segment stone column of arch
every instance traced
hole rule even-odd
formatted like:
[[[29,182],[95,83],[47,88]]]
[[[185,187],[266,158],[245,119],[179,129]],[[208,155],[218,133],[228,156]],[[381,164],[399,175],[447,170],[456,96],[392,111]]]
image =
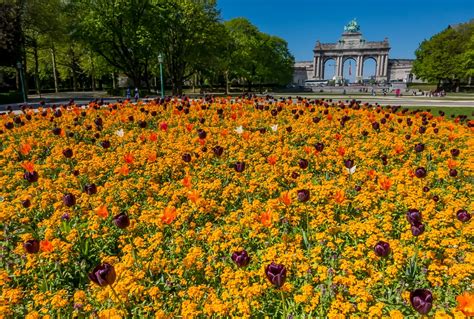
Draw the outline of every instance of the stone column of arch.
[[[356,60],[357,68],[356,77],[355,79],[357,83],[362,83],[363,77],[363,68],[364,58],[362,55],[358,55]]]
[[[338,83],[342,82],[343,78],[343,64],[344,60],[342,55],[336,57],[336,70],[337,68],[336,75],[336,82]]]

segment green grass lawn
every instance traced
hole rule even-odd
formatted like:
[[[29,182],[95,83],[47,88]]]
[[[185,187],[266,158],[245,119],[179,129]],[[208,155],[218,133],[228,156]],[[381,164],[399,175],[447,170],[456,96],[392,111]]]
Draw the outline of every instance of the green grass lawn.
[[[441,111],[445,112],[445,117],[447,118],[451,118],[452,114],[455,117],[459,115],[464,115],[468,116],[469,120],[474,118],[474,108],[466,107],[439,107],[433,106],[429,107],[417,106],[405,106],[402,108],[407,108],[411,110],[421,109],[422,110],[430,110],[433,115],[437,116],[439,115],[439,111]]]

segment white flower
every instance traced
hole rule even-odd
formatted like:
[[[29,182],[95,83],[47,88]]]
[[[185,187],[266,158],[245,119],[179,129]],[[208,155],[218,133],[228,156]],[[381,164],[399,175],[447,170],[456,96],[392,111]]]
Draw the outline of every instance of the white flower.
[[[351,168],[346,168],[346,170],[350,175],[351,173],[351,175],[355,173],[356,169],[356,165],[355,165]]]
[[[278,124],[274,124],[276,125],[271,126],[271,128],[275,133],[278,129]]]
[[[236,126],[235,132],[238,134],[242,134],[243,132],[244,131],[242,126],[238,126],[237,128]]]
[[[121,130],[117,130],[115,133],[117,136],[122,137],[124,136],[124,132],[123,129],[119,129]]]

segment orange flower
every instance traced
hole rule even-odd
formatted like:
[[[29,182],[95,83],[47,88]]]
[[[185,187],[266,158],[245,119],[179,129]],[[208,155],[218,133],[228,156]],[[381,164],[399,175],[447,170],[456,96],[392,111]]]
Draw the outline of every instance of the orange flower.
[[[451,169],[452,169],[458,166],[458,163],[452,159],[448,159],[447,162],[448,168]]]
[[[242,137],[246,140],[248,140],[250,137],[250,132],[246,131],[242,133]]]
[[[458,305],[456,309],[460,311],[466,316],[471,317],[469,316],[474,316],[474,294],[469,294],[471,293],[464,292],[463,295],[457,296],[456,299],[458,303]]]
[[[25,162],[21,164],[23,168],[27,171],[31,173],[32,172],[34,171],[34,164],[32,162],[28,161],[26,162]]]
[[[268,157],[267,160],[268,164],[272,165],[272,166],[276,164],[277,160],[278,159],[276,155],[272,155]]]
[[[149,153],[147,157],[148,161],[148,162],[152,163],[156,161],[157,157],[156,152],[152,152],[150,153]]]
[[[272,214],[269,210],[260,214],[260,221],[265,227],[269,227],[272,226]]]
[[[335,139],[339,141],[342,139],[342,135],[340,133],[336,133],[334,136]]]
[[[343,191],[342,190],[338,190],[334,196],[334,200],[338,203],[341,204],[345,199],[345,195]]]
[[[379,180],[379,184],[382,190],[388,191],[392,185],[394,183],[387,177],[381,177]]]
[[[376,175],[376,171],[374,170],[369,170],[367,173],[368,176],[373,179]]]
[[[20,148],[20,151],[22,155],[28,155],[32,148],[30,144],[26,143],[27,144],[22,144]]]
[[[198,139],[198,141],[201,146],[205,145],[206,141],[205,139]]]
[[[44,252],[52,252],[54,248],[52,244],[52,243],[47,240],[43,240],[41,241],[40,242],[40,250]]]
[[[183,186],[189,189],[190,189],[192,185],[191,181],[191,177],[188,175],[186,175],[183,180],[182,182]]]
[[[313,148],[310,146],[304,146],[303,148],[306,154],[310,154],[312,152]]]
[[[149,137],[150,140],[154,142],[155,141],[157,141],[158,135],[156,133],[152,132]]]
[[[286,192],[282,194],[281,195],[279,199],[281,202],[287,206],[289,206],[291,203],[291,199],[289,193],[290,192]]]
[[[222,129],[220,133],[222,135],[220,136],[226,137],[228,134],[228,130],[226,129]]]
[[[99,206],[96,210],[97,215],[103,218],[107,218],[108,217],[108,213],[107,206],[105,205],[101,205],[103,206]]]
[[[133,154],[129,153],[128,153],[124,155],[124,159],[126,163],[131,164],[134,162],[134,158]]]
[[[116,169],[115,171],[116,173],[120,173],[122,175],[126,176],[128,175],[130,170],[129,169],[128,165],[124,165],[121,167]]]
[[[194,125],[192,123],[188,123],[187,125],[186,123],[186,130],[189,132],[191,132],[193,128]]]
[[[162,222],[166,224],[171,224],[177,216],[177,213],[176,208],[172,207],[166,207],[163,212],[162,216],[161,217]]]
[[[198,191],[196,190],[189,192],[187,197],[189,197],[187,198],[193,202],[193,203],[197,203],[199,199],[200,196]]]
[[[396,144],[394,148],[395,153],[398,154],[402,153],[403,151],[403,146],[399,144]]]
[[[344,156],[345,154],[345,148],[341,146],[342,147],[338,147],[337,151],[340,156]]]

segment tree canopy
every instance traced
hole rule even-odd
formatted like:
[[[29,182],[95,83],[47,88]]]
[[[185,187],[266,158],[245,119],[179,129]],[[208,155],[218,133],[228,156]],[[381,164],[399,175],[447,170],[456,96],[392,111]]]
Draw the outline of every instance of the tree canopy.
[[[437,82],[439,87],[444,84],[449,89],[456,89],[459,85],[460,81],[468,77],[473,75],[474,71],[472,59],[473,51],[474,21],[447,28],[429,39],[422,42],[415,53],[416,57],[413,67],[413,71],[417,77],[430,82]]]
[[[33,84],[38,92],[44,87],[63,85],[75,90],[86,85],[94,89],[96,81],[113,82],[117,73],[126,74],[134,86],[150,88],[150,80],[159,75],[158,54],[163,55],[165,78],[175,94],[180,94],[185,84],[196,83],[196,77],[200,79],[199,83],[221,84],[225,82],[226,92],[230,82],[246,84],[249,90],[256,84],[285,85],[291,80],[294,59],[283,39],[261,32],[244,17],[223,22],[215,0],[77,0],[73,1],[55,0],[9,0],[8,4],[0,4],[0,53],[2,64],[14,66],[18,59],[24,62],[30,85]]]

